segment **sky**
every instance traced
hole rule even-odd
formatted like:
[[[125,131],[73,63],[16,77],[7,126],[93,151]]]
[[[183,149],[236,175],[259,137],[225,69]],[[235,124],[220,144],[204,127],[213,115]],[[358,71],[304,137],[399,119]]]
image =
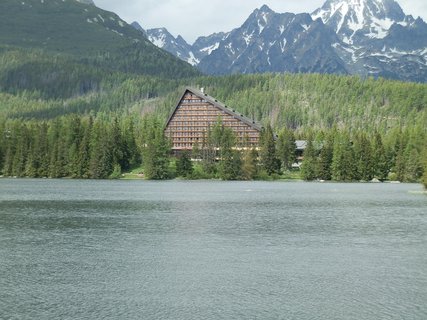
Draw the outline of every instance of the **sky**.
[[[288,12],[297,13],[305,12],[310,13],[322,6],[326,0],[207,0],[137,0],[94,0],[97,7],[117,14],[124,20],[129,23],[136,21],[145,29],[164,27],[175,37],[181,35],[190,45],[200,36],[205,36],[222,31],[227,32],[242,25],[243,23],[254,10],[266,4],[273,10],[280,13]],[[427,18],[427,0],[397,0],[406,15],[421,16],[426,22]]]

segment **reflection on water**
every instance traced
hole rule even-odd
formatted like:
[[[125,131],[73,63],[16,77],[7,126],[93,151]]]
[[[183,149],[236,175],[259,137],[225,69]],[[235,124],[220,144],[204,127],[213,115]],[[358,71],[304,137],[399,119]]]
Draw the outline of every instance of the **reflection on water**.
[[[232,183],[208,181],[184,182],[29,180],[0,180],[0,319],[427,319],[427,197],[421,193],[419,185],[238,182]]]

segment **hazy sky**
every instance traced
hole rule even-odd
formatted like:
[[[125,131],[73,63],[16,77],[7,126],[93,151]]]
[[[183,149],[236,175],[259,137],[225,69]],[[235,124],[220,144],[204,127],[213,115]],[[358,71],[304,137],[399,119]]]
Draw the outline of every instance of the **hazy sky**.
[[[193,43],[197,37],[209,35],[215,32],[224,31],[230,31],[235,28],[241,26],[253,10],[266,4],[275,11],[282,13],[287,12],[298,13],[305,12],[310,13],[321,6],[327,0],[212,0],[206,1],[184,0],[94,0],[97,6],[102,9],[114,12],[129,23],[136,21],[145,29],[161,27],[166,27],[173,36],[182,35],[187,42]],[[427,0],[398,0],[405,14],[410,14],[416,17],[420,16],[427,21]]]

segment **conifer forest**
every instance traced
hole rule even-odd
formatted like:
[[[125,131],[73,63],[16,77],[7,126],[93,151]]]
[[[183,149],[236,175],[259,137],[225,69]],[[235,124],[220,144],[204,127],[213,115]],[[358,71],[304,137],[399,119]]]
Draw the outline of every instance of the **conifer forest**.
[[[181,70],[175,66],[169,75],[164,65],[158,74],[137,73],[121,68],[106,68],[100,56],[97,61],[71,58],[63,55],[47,55],[41,50],[20,50],[4,46],[0,50],[0,175],[7,177],[32,177],[101,179],[120,178],[125,173],[134,171],[147,179],[169,179],[178,177],[186,179],[213,178],[227,180],[275,179],[295,177],[307,180],[356,181],[394,181],[427,183],[427,85],[389,80],[335,75],[297,74],[234,75],[218,77],[204,76],[191,69]],[[207,133],[203,144],[176,156],[172,155],[170,141],[164,136],[164,125],[186,86],[205,89],[208,94],[264,125],[259,148],[236,148],[236,138],[231,130],[224,127],[220,121]],[[296,168],[295,140],[306,140],[307,144],[300,168]]]

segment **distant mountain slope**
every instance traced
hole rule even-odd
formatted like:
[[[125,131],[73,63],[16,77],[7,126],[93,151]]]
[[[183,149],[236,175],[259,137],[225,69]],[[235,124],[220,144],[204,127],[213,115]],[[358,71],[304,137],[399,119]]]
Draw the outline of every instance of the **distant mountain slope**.
[[[276,13],[265,5],[255,10],[241,26],[227,33],[200,38],[192,45],[180,46],[179,52],[176,45],[171,45],[179,41],[169,36],[167,44],[157,40],[170,33],[164,29],[158,29],[156,36],[148,38],[158,46],[187,61],[189,55],[196,58],[192,63],[202,71],[209,74],[255,73],[270,72],[309,72],[348,74],[355,74],[363,76],[383,77],[408,81],[427,82],[427,24],[420,18],[416,19],[405,14],[397,2],[393,0],[327,0],[323,6],[311,14]]]
[[[334,51],[332,45],[336,40],[336,36],[328,32],[323,24],[312,20],[309,14],[277,14],[265,5],[261,9],[256,9],[241,27],[233,30],[219,45],[219,47],[201,61],[199,65],[200,70],[210,74],[243,73],[276,72],[313,72],[346,73],[346,69]]]
[[[215,33],[206,37],[199,37],[193,45],[188,44],[181,36],[175,37],[165,28],[156,28],[145,31],[149,40],[158,47],[163,49],[171,53],[177,57],[189,63],[194,66],[198,65],[203,58],[211,54],[215,50],[219,48],[220,43],[228,37],[230,33]],[[134,22],[132,25],[138,30],[143,30],[141,26]]]
[[[85,4],[75,0],[49,0],[44,1],[38,0],[1,0],[0,5],[0,43],[25,47],[37,47],[49,50],[80,54],[99,51],[127,45],[131,42],[138,43],[147,43],[140,33],[126,23],[113,13],[102,10],[92,5]]]
[[[115,14],[98,8],[92,4],[83,3],[92,1],[62,0],[1,0],[0,5],[0,44],[14,47],[23,48],[41,49],[47,52],[66,54],[78,60],[85,61],[102,67],[129,72],[169,76],[194,75],[198,73],[187,64],[152,45],[141,32],[132,27]]]
[[[193,65],[197,65],[200,61],[195,56],[190,45],[180,36],[176,38],[171,35],[165,28],[156,28],[154,29],[149,29],[145,31],[147,36],[150,41],[158,47],[163,49],[169,52],[173,52],[177,57]]]

